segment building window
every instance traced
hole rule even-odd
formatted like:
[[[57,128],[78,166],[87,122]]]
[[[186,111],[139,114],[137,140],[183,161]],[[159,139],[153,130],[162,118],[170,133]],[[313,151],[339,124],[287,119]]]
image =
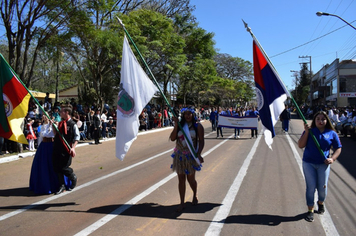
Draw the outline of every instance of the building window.
[[[340,77],[339,80],[339,92],[348,92],[346,88],[346,78],[344,77]]]
[[[331,93],[332,95],[337,94],[337,79],[336,79],[332,81],[331,84]]]

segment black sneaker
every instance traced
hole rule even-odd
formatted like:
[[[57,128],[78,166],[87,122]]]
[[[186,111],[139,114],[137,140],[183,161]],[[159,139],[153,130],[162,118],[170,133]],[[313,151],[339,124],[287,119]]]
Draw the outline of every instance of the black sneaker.
[[[323,214],[325,211],[324,205],[323,204],[319,204],[318,202],[318,214]]]
[[[73,172],[72,174],[69,178],[71,181],[72,182],[70,188],[72,190],[76,187],[77,181],[77,177]]]
[[[305,219],[305,220],[309,222],[313,222],[314,220],[314,213],[309,211],[308,211],[306,216]]]

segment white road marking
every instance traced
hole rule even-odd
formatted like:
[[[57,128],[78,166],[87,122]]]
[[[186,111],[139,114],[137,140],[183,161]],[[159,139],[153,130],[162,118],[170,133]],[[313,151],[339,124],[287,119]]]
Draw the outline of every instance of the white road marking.
[[[233,203],[236,197],[243,180],[247,173],[248,168],[253,157],[257,149],[257,147],[262,135],[259,135],[245,160],[238,173],[236,177],[222,202],[222,206],[220,206],[211,223],[205,234],[207,236],[212,236],[219,235],[221,231],[225,221],[231,209]]]
[[[325,232],[326,236],[339,236],[339,234],[332,220],[331,216],[325,206],[325,212],[323,215],[319,215],[322,226]],[[286,134],[287,139],[289,144],[291,148],[295,158],[304,179],[304,176],[302,166],[302,159],[299,154],[289,135],[290,134]]]
[[[124,204],[123,206],[119,207],[107,215],[103,217],[86,228],[74,235],[77,236],[83,236],[88,235],[92,233],[107,223],[138,202],[153,192],[161,186],[176,176],[176,173],[171,174],[152,186],[140,194],[136,196]],[[234,136],[232,134],[231,136],[202,154],[203,156],[207,156],[208,155],[226,142],[231,138]]]
[[[4,220],[11,217],[21,213],[29,209],[31,209],[39,205],[44,204],[51,201],[64,196],[71,193],[94,184],[98,182],[106,179],[116,175],[123,172],[131,169],[135,167],[143,164],[158,157],[173,151],[170,149],[168,150],[153,156],[140,162],[134,164],[125,168],[118,170],[109,174],[98,178],[81,185],[77,187],[71,191],[67,191],[59,195],[55,195],[45,199],[38,202],[36,202],[23,208],[6,214],[2,216],[0,216],[0,221]]]
[[[132,165],[109,174],[96,179],[88,182],[77,187],[71,191],[67,191],[59,195],[55,195],[50,197],[34,203],[24,207],[24,208],[13,211],[4,215],[0,216],[0,221],[2,221],[16,215],[40,205],[46,203],[64,196],[71,193],[92,185],[102,180],[106,179],[123,172],[131,169],[135,167],[143,164],[158,157],[173,151],[170,149],[168,150],[153,156],[140,162],[136,163]],[[210,132],[203,137],[205,137],[209,135],[214,132]]]

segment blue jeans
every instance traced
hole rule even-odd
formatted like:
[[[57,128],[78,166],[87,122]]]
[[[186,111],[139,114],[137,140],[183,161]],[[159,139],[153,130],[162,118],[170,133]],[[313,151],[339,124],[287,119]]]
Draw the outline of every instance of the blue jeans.
[[[318,192],[318,200],[322,202],[324,202],[327,194],[327,184],[329,176],[330,170],[330,165],[322,164],[314,164],[303,161],[303,172],[305,177],[306,187],[306,198],[307,206],[314,206],[314,198],[315,190],[319,191]]]
[[[107,125],[104,121],[102,124],[102,137],[105,138],[106,138],[106,127]]]
[[[211,120],[212,127],[212,131],[215,131],[216,129],[216,121],[215,120]]]
[[[234,134],[235,132],[235,138],[240,135],[240,129],[235,128]]]
[[[289,121],[290,120],[286,119],[282,121],[283,123],[283,128],[287,133],[289,129]]]

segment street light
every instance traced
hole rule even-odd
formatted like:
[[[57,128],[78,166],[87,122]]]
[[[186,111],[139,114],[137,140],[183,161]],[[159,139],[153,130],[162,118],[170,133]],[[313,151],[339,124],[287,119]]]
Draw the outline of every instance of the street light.
[[[324,16],[322,15],[327,16],[332,16],[336,17],[340,19],[350,26],[354,29],[356,30],[356,27],[355,27],[348,22],[342,18],[340,16],[328,13],[322,12],[317,12],[316,15],[319,16]]]

